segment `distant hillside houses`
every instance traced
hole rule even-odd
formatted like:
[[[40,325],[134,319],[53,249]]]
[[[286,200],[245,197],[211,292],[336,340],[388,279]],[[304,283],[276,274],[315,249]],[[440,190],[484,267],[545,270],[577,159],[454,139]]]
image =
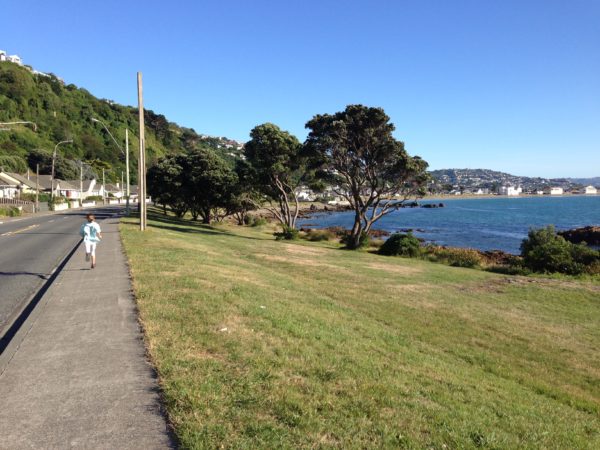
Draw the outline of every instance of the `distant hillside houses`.
[[[502,186],[499,191],[499,195],[513,196],[517,196],[521,194],[524,190],[519,186],[520,187],[508,186]]]
[[[15,54],[13,55],[8,55],[6,51],[0,49],[0,62],[10,62],[16,64],[25,68],[35,75],[46,77],[55,77],[59,81],[64,84],[64,80],[51,74],[46,73],[36,70],[32,67],[24,64],[20,56]]]

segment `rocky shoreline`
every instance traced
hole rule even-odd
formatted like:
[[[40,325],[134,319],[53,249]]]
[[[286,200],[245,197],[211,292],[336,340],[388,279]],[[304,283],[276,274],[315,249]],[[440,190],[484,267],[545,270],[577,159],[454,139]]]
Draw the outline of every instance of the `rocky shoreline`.
[[[568,241],[577,244],[581,243],[585,243],[590,246],[600,246],[600,226],[587,226],[585,227],[568,230],[558,232],[558,234]]]

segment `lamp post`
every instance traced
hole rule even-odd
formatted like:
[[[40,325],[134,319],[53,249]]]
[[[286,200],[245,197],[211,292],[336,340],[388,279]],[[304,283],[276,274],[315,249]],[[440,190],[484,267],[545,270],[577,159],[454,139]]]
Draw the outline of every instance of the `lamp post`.
[[[0,122],[0,125],[7,125],[26,124],[33,125],[34,132],[37,131],[37,124],[33,122],[27,121],[14,121],[12,122]]]
[[[73,140],[69,139],[71,140],[66,140],[58,142],[55,146],[53,153],[52,159],[51,176],[51,198],[54,198],[54,183],[55,165],[55,161],[57,152],[57,148],[62,144],[71,143],[73,143]]]
[[[126,163],[126,214],[129,215],[129,210],[130,208],[129,203],[130,191],[129,168],[129,152],[128,133],[128,129],[126,129],[126,149],[124,152],[123,150],[118,142],[103,122],[98,119],[92,117],[91,120],[93,122],[100,123],[111,138],[121,153],[125,155]]]

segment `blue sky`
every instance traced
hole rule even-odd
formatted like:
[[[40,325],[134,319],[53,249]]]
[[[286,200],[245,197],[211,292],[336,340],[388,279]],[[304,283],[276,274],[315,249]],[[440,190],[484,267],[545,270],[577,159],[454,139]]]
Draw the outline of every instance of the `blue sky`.
[[[38,70],[50,71],[100,97],[131,105],[136,105],[136,71],[143,71],[146,107],[166,115],[168,119],[201,132],[246,141],[251,127],[269,120],[303,139],[307,136],[303,125],[315,114],[336,112],[355,102],[384,108],[396,126],[396,137],[404,141],[409,152],[424,157],[432,168],[486,168],[533,176],[600,176],[600,0],[486,0],[354,1],[350,0],[154,1],[76,1],[0,0],[0,49],[17,54]]]

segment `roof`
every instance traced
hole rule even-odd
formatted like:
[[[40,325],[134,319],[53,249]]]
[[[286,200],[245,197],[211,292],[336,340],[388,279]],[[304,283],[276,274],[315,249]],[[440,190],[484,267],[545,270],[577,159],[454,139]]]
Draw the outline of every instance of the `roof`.
[[[30,175],[29,177],[15,173],[6,173],[7,175],[16,180],[20,183],[27,186],[31,189],[36,189],[36,175]],[[39,175],[39,188],[42,190],[51,190],[51,175]],[[61,180],[55,179],[57,182]]]
[[[51,175],[40,175],[39,178],[39,185],[40,189],[45,190],[51,190],[52,188],[52,179]],[[36,187],[36,175],[32,175],[34,176],[30,176],[29,182],[33,183],[32,188],[35,189]],[[56,178],[54,179],[57,183],[62,181]]]
[[[81,186],[83,191],[86,192],[90,190],[90,185],[93,183],[97,183],[95,179],[89,180],[91,179],[85,179],[81,181]],[[81,180],[78,179],[74,180],[68,180],[66,181],[70,186],[74,186],[71,189],[79,190],[80,186],[80,181]],[[61,181],[60,187],[62,188],[64,181]]]
[[[72,185],[69,181],[61,180],[57,180],[57,187],[61,190],[79,190],[79,187],[76,187]]]
[[[108,182],[105,186],[105,190],[108,192],[122,192],[122,189],[118,186],[114,184],[108,184]]]
[[[0,184],[4,185],[4,186],[8,185],[9,186],[17,186],[14,179],[11,177],[7,176],[7,174],[3,172],[0,172]]]

